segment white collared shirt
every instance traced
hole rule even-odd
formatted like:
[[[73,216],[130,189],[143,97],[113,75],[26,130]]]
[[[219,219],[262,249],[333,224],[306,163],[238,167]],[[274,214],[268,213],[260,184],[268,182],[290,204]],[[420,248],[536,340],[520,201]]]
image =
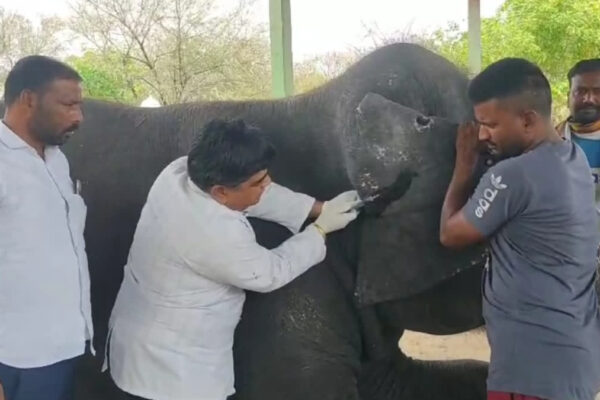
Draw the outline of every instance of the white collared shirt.
[[[0,122],[0,363],[19,368],[29,368],[45,366],[80,355],[84,352],[85,341],[91,339],[93,334],[91,315],[88,268],[83,236],[86,208],[82,198],[74,192],[66,156],[56,147],[46,147],[44,160],[35,151],[4,124]]]
[[[262,292],[272,291],[288,283],[325,258],[325,243],[320,233],[312,226],[293,236],[275,249],[268,250],[257,243],[252,228],[243,213],[231,210],[215,201],[192,183],[187,172],[187,156],[170,164],[159,176],[151,189],[137,226],[120,290],[111,316],[109,340],[109,358],[111,375],[120,388],[134,395],[159,400],[223,400],[234,392],[233,359],[232,348],[235,328],[240,318],[245,297],[244,289]],[[314,198],[294,192],[275,184],[270,184],[257,205],[248,210],[248,215],[277,222],[296,233],[306,219],[314,202]]]

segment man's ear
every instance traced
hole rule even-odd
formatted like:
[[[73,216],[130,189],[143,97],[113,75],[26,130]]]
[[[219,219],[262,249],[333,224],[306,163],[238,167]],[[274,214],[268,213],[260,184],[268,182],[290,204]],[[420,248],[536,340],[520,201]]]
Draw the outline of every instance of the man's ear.
[[[209,194],[220,203],[225,203],[227,196],[227,191],[225,186],[219,185],[213,185],[209,190]]]
[[[29,109],[34,109],[38,101],[38,97],[37,94],[32,91],[28,89],[24,89],[21,93],[18,100],[21,104]]]
[[[541,116],[537,111],[529,109],[530,110],[526,110],[522,111],[521,116],[523,120],[524,126],[527,130],[535,126],[540,121],[542,117]]]
[[[570,109],[570,104],[571,98],[572,92],[571,94],[572,87],[571,82],[569,82],[569,86],[566,97],[566,104],[568,109]]]

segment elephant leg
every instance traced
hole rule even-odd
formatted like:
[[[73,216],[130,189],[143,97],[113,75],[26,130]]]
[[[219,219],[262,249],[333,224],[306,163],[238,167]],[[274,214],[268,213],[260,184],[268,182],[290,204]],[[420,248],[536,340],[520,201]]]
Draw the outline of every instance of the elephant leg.
[[[360,365],[361,341],[360,330],[353,305],[329,266],[321,265],[315,267],[289,285],[275,292],[267,294],[248,293],[241,321],[237,328],[234,348],[236,391],[235,400],[305,400],[309,399],[330,400],[359,400],[357,385]]]
[[[76,372],[75,393],[74,400],[127,400],[127,396],[115,386],[108,372],[101,372],[101,367],[102,359],[98,356],[94,357],[87,353],[80,361]],[[98,354],[102,354],[100,351]]]
[[[364,365],[359,380],[359,387],[361,399],[366,400],[486,400],[487,363],[473,360],[431,361],[413,360],[399,352],[388,359],[371,362]]]

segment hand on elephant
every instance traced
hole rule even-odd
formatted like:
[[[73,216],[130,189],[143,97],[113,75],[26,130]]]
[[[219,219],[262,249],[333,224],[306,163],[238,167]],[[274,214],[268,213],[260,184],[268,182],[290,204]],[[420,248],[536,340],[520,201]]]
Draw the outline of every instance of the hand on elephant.
[[[359,213],[354,207],[361,202],[357,191],[347,191],[324,203],[320,215],[314,223],[324,231],[324,233],[328,233],[345,228],[349,223],[356,219]]]
[[[471,170],[477,162],[479,154],[481,151],[482,144],[479,140],[479,125],[475,122],[469,122],[459,125],[456,140],[456,162],[457,166],[461,166]]]

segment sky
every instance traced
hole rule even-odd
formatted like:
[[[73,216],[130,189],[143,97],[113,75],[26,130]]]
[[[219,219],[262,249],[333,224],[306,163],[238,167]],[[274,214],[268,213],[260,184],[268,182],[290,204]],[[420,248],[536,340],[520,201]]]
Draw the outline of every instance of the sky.
[[[467,0],[291,0],[292,18],[292,36],[294,59],[299,60],[331,51],[342,51],[351,46],[359,46],[369,43],[365,37],[366,27],[375,27],[384,35],[396,32],[405,32],[418,33],[446,26],[452,20],[466,29],[467,21]],[[65,16],[69,13],[69,0],[0,0],[0,7],[17,12],[37,21],[40,16],[49,15]],[[481,0],[481,17],[491,17],[505,0]],[[256,0],[255,18],[261,22],[268,23],[269,7],[269,0]],[[234,0],[216,0],[222,5]]]

